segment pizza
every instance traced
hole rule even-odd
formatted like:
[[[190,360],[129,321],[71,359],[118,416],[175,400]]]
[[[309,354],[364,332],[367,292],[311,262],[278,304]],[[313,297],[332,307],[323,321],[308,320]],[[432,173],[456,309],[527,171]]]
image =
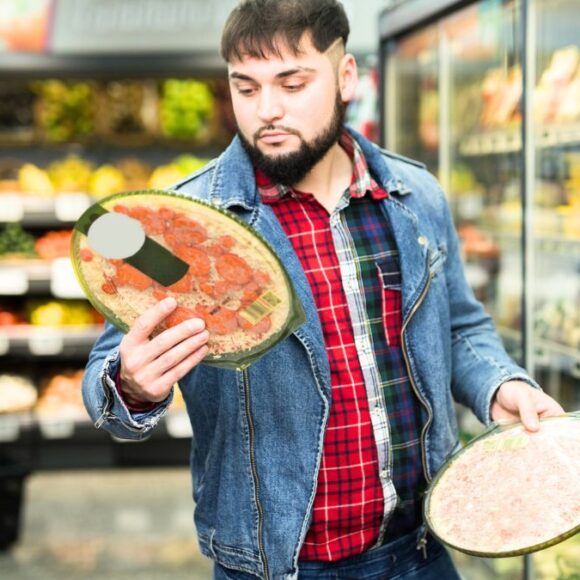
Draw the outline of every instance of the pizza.
[[[72,257],[77,276],[89,299],[108,320],[125,332],[144,311],[166,297],[173,296],[179,304],[154,334],[190,318],[203,318],[209,333],[209,353],[204,362],[236,367],[242,367],[294,330],[303,320],[302,309],[295,296],[292,285],[276,254],[262,238],[246,224],[232,214],[207,203],[169,192],[149,190],[115,195],[101,201],[90,209],[79,219],[73,236]],[[105,216],[122,217],[128,226],[136,224],[143,234],[144,241],[137,251],[133,248],[128,256],[121,258],[100,251],[103,241],[92,235],[92,229]],[[126,243],[127,228],[115,238],[114,232],[107,233],[117,247]]]
[[[539,432],[529,433],[519,424],[506,428],[496,427],[490,434],[476,439],[461,451],[441,470],[428,491],[425,506],[426,522],[436,536],[451,547],[471,554],[483,556],[508,556],[532,552],[563,540],[580,530],[580,420],[572,415],[542,420]]]

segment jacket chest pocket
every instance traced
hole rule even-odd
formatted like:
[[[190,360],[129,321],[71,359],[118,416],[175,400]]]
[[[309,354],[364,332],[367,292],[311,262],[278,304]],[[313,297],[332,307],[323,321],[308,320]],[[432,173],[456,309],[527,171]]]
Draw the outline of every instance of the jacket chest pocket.
[[[377,271],[379,279],[379,289],[381,293],[381,304],[382,320],[385,336],[388,346],[393,347],[398,347],[401,343],[401,276],[399,264],[399,259],[397,255],[392,255],[376,261]]]

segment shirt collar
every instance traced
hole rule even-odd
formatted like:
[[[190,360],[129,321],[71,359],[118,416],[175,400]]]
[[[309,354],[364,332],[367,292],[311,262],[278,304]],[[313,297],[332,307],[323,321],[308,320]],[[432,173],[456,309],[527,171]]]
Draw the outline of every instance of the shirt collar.
[[[388,198],[388,193],[378,185],[371,175],[363,151],[348,131],[344,130],[339,140],[340,145],[353,161],[353,172],[350,186],[345,190],[345,195],[352,198],[360,198],[369,193],[374,200]],[[263,203],[274,203],[281,200],[289,194],[296,196],[312,196],[308,193],[298,191],[288,186],[271,182],[260,169],[255,168],[256,183]]]

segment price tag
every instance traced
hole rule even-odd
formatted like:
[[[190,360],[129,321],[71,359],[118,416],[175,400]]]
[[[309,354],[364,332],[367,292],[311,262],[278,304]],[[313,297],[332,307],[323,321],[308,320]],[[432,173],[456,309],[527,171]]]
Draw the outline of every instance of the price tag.
[[[84,298],[85,294],[80,286],[74,273],[71,261],[67,258],[58,258],[52,261],[50,279],[50,290],[53,296],[60,298]]]
[[[0,442],[9,442],[17,440],[19,438],[20,430],[19,419],[15,416],[6,415],[4,416],[0,416]]]
[[[29,289],[29,281],[27,272],[25,268],[7,267],[0,267],[0,295],[23,295],[27,293]]]
[[[3,332],[1,333],[0,334],[0,356],[6,355],[9,352],[10,348],[10,340],[8,336]]]
[[[64,439],[73,437],[74,432],[74,422],[69,420],[57,419],[52,420],[46,419],[39,419],[39,428],[44,438],[49,439]]]
[[[32,354],[40,356],[50,356],[62,353],[64,345],[63,335],[55,332],[33,332],[30,336],[28,340],[29,349]]]
[[[82,213],[92,205],[90,197],[83,193],[71,193],[69,194],[62,194],[56,197],[55,202],[55,215],[58,220],[65,222],[75,222],[82,214]]]
[[[168,434],[174,438],[188,438],[192,436],[192,430],[189,418],[186,412],[175,412],[173,413],[169,413],[166,417],[166,425]]]
[[[24,207],[22,199],[18,194],[3,194],[0,198],[0,221],[7,222],[17,222],[21,221],[24,215]]]

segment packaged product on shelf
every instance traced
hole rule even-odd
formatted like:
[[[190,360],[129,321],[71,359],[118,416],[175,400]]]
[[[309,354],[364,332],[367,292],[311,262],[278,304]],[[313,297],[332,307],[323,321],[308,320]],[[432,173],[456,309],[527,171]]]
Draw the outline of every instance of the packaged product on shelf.
[[[26,309],[28,321],[32,326],[45,327],[60,327],[83,326],[90,326],[102,322],[102,317],[87,302],[79,300],[52,300],[28,299],[26,305]]]
[[[90,181],[94,167],[90,162],[77,156],[71,155],[61,160],[55,161],[48,166],[48,174],[56,192],[59,193],[86,193],[89,189]]]
[[[35,247],[36,242],[34,236],[24,230],[20,224],[16,223],[7,223],[0,231],[0,262],[11,260],[24,260],[37,257]]]
[[[36,403],[38,394],[37,390],[31,380],[24,376],[13,374],[0,374],[0,415],[6,413],[17,413],[29,411],[33,408]]]
[[[50,260],[61,257],[68,257],[70,252],[70,245],[72,237],[72,230],[60,230],[56,231],[48,231],[37,239],[35,243],[35,252],[41,259]]]
[[[35,414],[40,418],[45,419],[49,418],[54,419],[84,420],[88,419],[88,415],[84,406],[82,398],[82,386],[83,369],[69,369],[57,373],[42,380],[40,386],[40,393],[34,409]]]

